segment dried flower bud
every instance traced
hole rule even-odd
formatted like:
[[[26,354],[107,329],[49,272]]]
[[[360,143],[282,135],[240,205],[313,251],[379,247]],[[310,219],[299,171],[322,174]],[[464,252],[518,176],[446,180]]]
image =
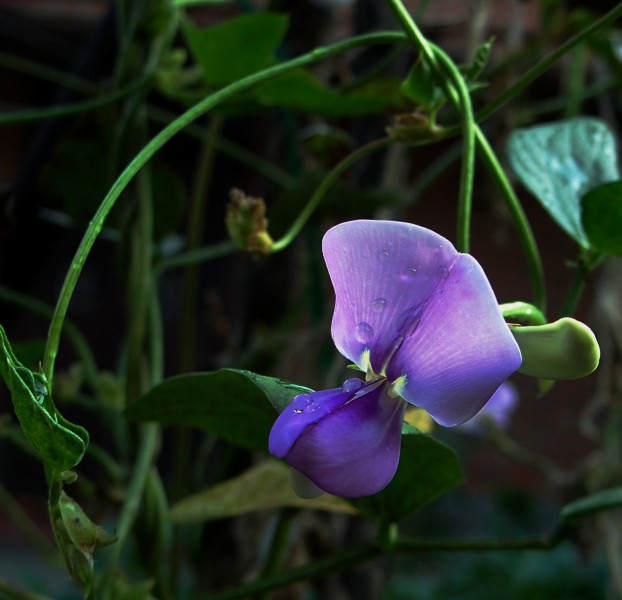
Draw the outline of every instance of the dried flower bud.
[[[235,188],[230,191],[230,201],[227,207],[227,212],[225,221],[230,237],[238,247],[247,251],[260,254],[269,254],[273,244],[273,240],[267,230],[268,222],[265,216],[266,207],[263,199],[248,196],[239,189]]]

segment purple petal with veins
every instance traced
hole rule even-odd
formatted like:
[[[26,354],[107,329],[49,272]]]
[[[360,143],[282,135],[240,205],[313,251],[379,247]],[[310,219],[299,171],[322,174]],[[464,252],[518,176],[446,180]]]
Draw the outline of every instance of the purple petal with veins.
[[[478,412],[503,381],[521,365],[520,351],[500,313],[494,294],[479,264],[469,255],[458,253],[449,241],[430,230],[410,224],[390,221],[354,221],[339,225],[328,231],[323,240],[323,253],[337,295],[332,325],[333,339],[339,351],[363,369],[367,369],[366,350],[373,371],[393,381],[405,377],[400,393],[408,401],[427,410],[437,422],[447,426],[461,424]]]
[[[322,490],[339,496],[356,497],[371,495],[383,489],[393,478],[399,461],[402,422],[406,404],[400,398],[393,398],[387,395],[387,381],[381,380],[365,383],[356,379],[347,381],[342,388],[322,391],[296,397],[277,419],[270,434],[269,445],[270,452],[280,458],[285,458],[290,465],[305,475]]]

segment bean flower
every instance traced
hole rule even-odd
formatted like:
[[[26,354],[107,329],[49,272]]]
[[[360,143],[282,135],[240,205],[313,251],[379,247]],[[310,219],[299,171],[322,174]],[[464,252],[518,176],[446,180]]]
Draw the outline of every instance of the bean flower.
[[[503,382],[521,366],[521,352],[501,314],[497,300],[480,265],[472,256],[458,252],[447,239],[425,228],[402,222],[361,220],[336,225],[324,235],[322,250],[336,296],[331,335],[338,351],[365,373],[365,379],[348,379],[341,387],[297,396],[275,421],[269,440],[269,451],[278,458],[285,458],[289,465],[321,490],[345,497],[361,497],[381,491],[392,479],[398,466],[403,418],[408,403],[424,408],[442,427],[463,424],[479,412]]]

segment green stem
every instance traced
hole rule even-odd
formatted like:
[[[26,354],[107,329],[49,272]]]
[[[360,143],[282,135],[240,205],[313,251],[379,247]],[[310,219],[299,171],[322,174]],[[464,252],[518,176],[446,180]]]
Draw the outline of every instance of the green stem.
[[[447,74],[457,93],[462,124],[462,132],[463,142],[458,211],[457,248],[460,252],[468,253],[470,249],[470,232],[475,155],[475,124],[469,90],[462,76],[453,62],[439,47],[434,47],[434,52],[439,60],[440,64]]]
[[[119,196],[133,178],[155,153],[186,126],[222,102],[258,84],[293,70],[360,46],[376,44],[402,43],[406,40],[402,34],[395,32],[381,32],[360,36],[322,48],[318,48],[299,57],[255,73],[224,87],[189,109],[166,127],[148,143],[120,174],[105,197],[87,229],[65,278],[50,327],[44,359],[44,371],[50,383],[52,380],[55,360],[57,356],[61,330],[74,289],[87,257],[103,225],[106,218]]]
[[[508,209],[513,220],[525,253],[532,283],[534,303],[542,313],[546,313],[546,294],[544,280],[544,273],[540,253],[531,228],[519,200],[488,141],[481,131],[479,127],[476,127],[476,139],[482,160],[497,184],[505,200]]]
[[[291,244],[300,232],[324,197],[334,183],[344,171],[354,164],[364,156],[375,150],[385,147],[394,141],[392,138],[386,137],[369,143],[359,148],[341,161],[330,171],[315,191],[304,208],[299,214],[287,232],[278,240],[273,245],[271,251],[276,252],[281,251]]]
[[[576,266],[573,278],[562,308],[560,317],[572,316],[576,310],[579,302],[584,291],[591,271],[604,262],[608,256],[598,252],[586,251],[579,259]]]
[[[564,530],[560,528],[551,535],[541,535],[527,536],[519,538],[495,539],[423,539],[404,537],[398,538],[394,545],[395,552],[401,554],[416,554],[422,552],[440,551],[457,552],[480,552],[526,550],[544,550],[552,548],[561,542],[564,537]]]
[[[205,262],[233,254],[238,249],[232,241],[226,241],[221,243],[182,252],[173,256],[164,259],[156,266],[156,274],[160,274],[167,270],[181,267],[194,263]]]
[[[66,321],[63,326],[63,330],[66,334],[81,362],[84,368],[85,376],[87,381],[93,390],[97,389],[99,376],[98,375],[98,368],[95,359],[85,338],[75,324],[70,321]],[[46,318],[51,318],[54,313],[54,309],[45,303],[35,298],[0,285],[0,299],[21,306],[34,313]]]
[[[36,121],[57,118],[61,118],[94,110],[115,102],[134,93],[139,90],[147,87],[151,80],[151,77],[143,77],[126,86],[108,94],[105,94],[93,99],[84,101],[45,108],[36,108],[2,114],[0,114],[0,127],[20,123]]]
[[[204,600],[231,600],[242,598],[278,588],[303,580],[316,578],[334,572],[361,565],[365,562],[381,556],[382,552],[375,543],[366,543],[347,548],[334,554],[317,560],[302,566],[283,571],[257,581],[242,585],[236,588],[207,596]]]
[[[475,117],[478,123],[483,121],[504,106],[544,73],[556,62],[573,48],[584,41],[592,35],[611,24],[622,16],[622,3],[619,3],[609,12],[586,27],[532,67],[516,82],[500,96],[476,113]]]

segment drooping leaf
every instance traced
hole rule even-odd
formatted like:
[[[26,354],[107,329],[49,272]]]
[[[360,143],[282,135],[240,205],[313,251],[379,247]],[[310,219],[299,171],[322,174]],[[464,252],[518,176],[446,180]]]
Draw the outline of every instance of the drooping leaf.
[[[283,508],[304,508],[354,514],[356,510],[343,499],[328,494],[312,499],[303,499],[296,495],[290,483],[289,467],[281,461],[267,459],[238,476],[177,502],[170,510],[170,519],[177,524],[188,524],[241,515],[260,510]]]
[[[269,66],[274,63],[277,49],[281,42],[288,26],[288,19],[286,15],[271,13],[244,14],[216,26],[202,29],[186,21],[183,31],[190,50],[195,60],[202,68],[205,80],[209,84],[215,86],[225,85]]]
[[[10,391],[15,412],[27,440],[45,462],[58,472],[62,472],[74,468],[81,460],[88,444],[89,437],[86,430],[64,418],[57,409],[49,392],[47,382],[43,374],[34,372],[22,365],[15,356],[3,328],[0,325],[0,373]]]
[[[385,489],[373,496],[349,500],[360,513],[374,520],[384,522],[399,522],[421,509],[446,492],[463,483],[464,477],[457,455],[451,448],[428,435],[416,432],[413,427],[407,427],[408,433],[402,435],[402,443],[400,461],[395,477]]]
[[[582,220],[585,231],[592,246],[600,251],[615,255],[622,256],[622,181],[614,181],[594,188],[584,195],[582,200],[583,206]]]
[[[203,429],[238,445],[267,453],[267,442],[270,430],[277,416],[273,407],[284,407],[297,395],[309,390],[277,379],[263,376],[243,370],[223,369],[215,372],[187,374],[170,378],[150,390],[126,409],[126,418],[136,421],[155,421],[168,424],[182,424]]]
[[[562,507],[561,512],[562,521],[566,523],[572,523],[597,513],[616,508],[622,507],[622,486],[602,490],[571,502]]]
[[[511,167],[523,183],[538,199],[556,222],[580,245],[587,248],[591,245],[581,222],[581,198],[590,190],[602,184],[619,179],[616,149],[614,137],[606,123],[594,118],[577,118],[556,123],[536,126],[515,131],[509,139],[508,154]]]
[[[338,93],[325,87],[319,80],[309,73],[303,70],[297,70],[266,82],[258,87],[252,95],[261,105],[268,107],[276,106],[293,108],[301,111],[329,117],[351,116],[378,112],[388,106],[394,100],[380,90],[360,91],[348,95]]]

